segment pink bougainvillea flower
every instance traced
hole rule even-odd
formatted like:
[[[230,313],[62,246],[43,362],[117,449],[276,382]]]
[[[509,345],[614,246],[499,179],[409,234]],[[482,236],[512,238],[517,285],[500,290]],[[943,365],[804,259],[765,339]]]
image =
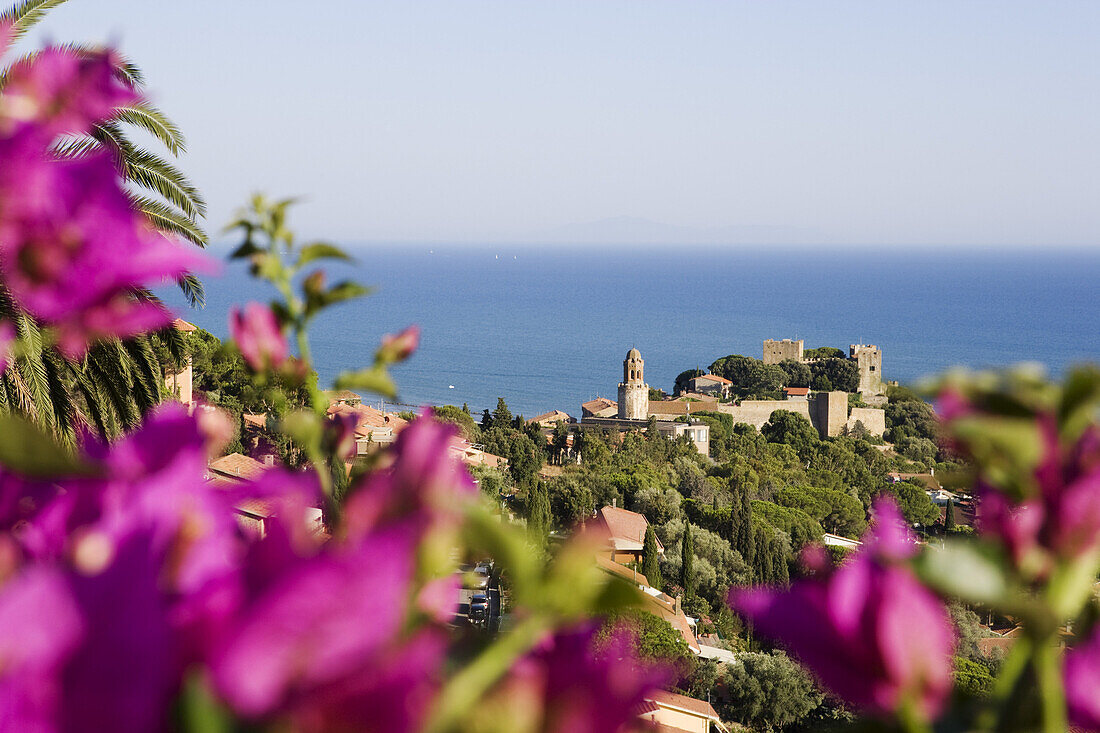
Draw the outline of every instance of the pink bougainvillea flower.
[[[140,99],[132,86],[122,80],[117,56],[111,51],[92,53],[77,53],[68,49],[53,47],[44,49],[34,56],[15,63],[8,72],[8,80],[0,101],[0,134],[12,134],[23,126],[32,126],[51,140],[60,134],[78,134],[90,132],[92,124],[110,118],[117,108],[135,103]]]
[[[0,375],[6,370],[11,361],[14,346],[17,336],[16,330],[13,324],[9,321],[0,321]]]
[[[410,521],[423,531],[455,517],[461,502],[476,495],[477,489],[465,468],[450,448],[455,434],[453,428],[423,416],[408,424],[400,433],[394,445],[392,465],[370,474],[362,484],[355,486],[345,506],[344,523],[347,536],[352,539],[363,536],[376,527],[395,522]]]
[[[288,715],[294,722],[295,729],[307,733],[357,733],[366,729],[399,733],[410,733],[420,730],[439,687],[446,647],[446,637],[437,630],[427,630],[379,655],[349,678],[302,699]]]
[[[615,630],[603,644],[597,644],[598,623],[587,623],[577,627],[561,631],[547,639],[509,671],[504,687],[505,694],[525,700],[524,714],[541,717],[541,724],[532,728],[543,733],[600,733],[623,730],[625,726],[637,721],[637,709],[646,696],[668,682],[671,671],[636,656],[634,636],[625,628]]]
[[[285,363],[289,356],[289,347],[275,316],[267,306],[256,302],[249,302],[242,311],[234,307],[230,315],[229,324],[230,332],[247,364],[255,371],[259,372],[269,368],[277,369]]]
[[[412,325],[397,334],[388,334],[384,336],[378,353],[381,360],[390,363],[406,360],[415,351],[419,344],[420,330],[417,325]]]
[[[938,714],[951,688],[952,627],[943,603],[926,590],[908,568],[894,563],[906,552],[907,542],[897,534],[902,521],[891,501],[878,501],[875,506],[877,520],[862,549],[831,573],[796,582],[789,590],[771,589],[732,590],[729,601],[733,609],[746,616],[760,633],[777,640],[802,661],[833,692],[856,707],[872,712],[889,713],[906,703],[927,719]]]
[[[106,153],[68,161],[49,161],[42,149],[14,153],[0,169],[0,269],[10,293],[19,306],[58,330],[58,347],[69,359],[82,355],[92,340],[108,337],[126,338],[165,326],[172,321],[169,312],[155,302],[134,296],[134,290],[208,268],[206,257],[187,250],[154,231],[122,190],[113,164]]]
[[[331,686],[346,682],[388,651],[400,635],[412,573],[413,544],[410,537],[400,532],[372,535],[356,553],[327,553],[297,564],[277,578],[250,603],[212,663],[215,682],[223,697],[238,713],[250,718],[260,718],[296,708],[301,702]]]
[[[1071,649],[1065,654],[1064,669],[1066,699],[1069,717],[1071,723],[1089,730],[1100,730],[1100,697],[1097,693],[1100,688],[1100,634],[1095,630],[1086,641]]]
[[[85,632],[85,623],[61,572],[54,568],[30,568],[22,575],[5,584],[0,592],[0,656],[4,661],[0,674],[0,726],[8,730],[47,731],[57,729],[58,710],[62,696],[61,670]]]
[[[1071,446],[1064,446],[1059,438],[1054,418],[1043,414],[1037,423],[1042,444],[1042,457],[1032,476],[1036,490],[1021,499],[1013,499],[979,475],[975,492],[979,500],[978,527],[984,536],[999,538],[1018,565],[1028,564],[1035,573],[1043,574],[1054,558],[1070,560],[1095,550],[1100,546],[1100,433],[1091,425]]]

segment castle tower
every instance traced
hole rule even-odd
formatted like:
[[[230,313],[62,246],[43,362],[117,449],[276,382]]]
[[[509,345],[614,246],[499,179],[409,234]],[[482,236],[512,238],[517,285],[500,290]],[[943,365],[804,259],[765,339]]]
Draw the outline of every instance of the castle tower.
[[[623,380],[618,386],[618,419],[644,420],[648,419],[648,386],[644,381],[644,363],[637,349],[632,347],[623,363]]]
[[[787,339],[779,340],[768,339],[763,341],[763,363],[768,364],[778,364],[782,361],[789,359],[801,362],[803,359],[804,341]]]
[[[850,345],[850,359],[856,362],[859,373],[859,392],[865,395],[879,395],[883,393],[882,372],[882,352],[874,345],[860,345]]]

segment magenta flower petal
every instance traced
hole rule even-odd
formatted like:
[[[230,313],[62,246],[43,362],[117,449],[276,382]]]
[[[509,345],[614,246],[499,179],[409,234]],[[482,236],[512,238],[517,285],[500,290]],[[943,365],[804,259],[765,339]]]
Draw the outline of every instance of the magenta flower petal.
[[[4,660],[0,674],[0,727],[9,730],[32,731],[49,731],[57,729],[57,712],[62,698],[61,669],[84,635],[85,627],[81,614],[61,574],[53,569],[33,568],[7,583],[0,592],[0,659]]]
[[[252,604],[222,651],[212,663],[218,689],[235,710],[248,717],[259,717],[292,707],[298,700],[346,679],[398,637],[405,611],[403,600],[408,592],[412,570],[412,546],[408,538],[397,533],[373,537],[355,554],[340,556],[322,556],[298,565]]]
[[[1100,730],[1100,697],[1097,693],[1100,688],[1100,634],[1095,631],[1085,642],[1069,650],[1066,654],[1064,662],[1065,690],[1069,717],[1072,724],[1091,730]]]
[[[795,582],[789,590],[771,589],[731,590],[729,604],[750,620],[761,634],[780,641],[833,692],[856,707],[873,712],[892,712],[906,700],[925,717],[933,717],[941,708],[951,688],[951,659],[953,635],[945,607],[903,566],[894,564],[898,555],[911,553],[905,533],[898,530],[896,511],[888,505],[879,508],[878,519],[863,547],[846,563],[825,576]],[[919,636],[912,633],[914,628],[921,628]]]

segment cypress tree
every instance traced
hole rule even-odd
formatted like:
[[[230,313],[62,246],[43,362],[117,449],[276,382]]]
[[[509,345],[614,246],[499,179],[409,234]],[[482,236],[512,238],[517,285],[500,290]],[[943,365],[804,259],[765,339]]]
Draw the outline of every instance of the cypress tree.
[[[481,421],[481,427],[486,430],[490,429],[493,425],[492,416],[490,412],[487,408],[483,410]]]
[[[737,541],[735,547],[740,552],[745,563],[750,569],[754,567],[756,551],[755,534],[753,530],[751,501],[747,491],[743,491],[741,497],[741,507]]]
[[[528,491],[528,511],[527,528],[529,537],[540,547],[544,545],[549,530],[550,512],[548,494],[544,483],[536,482]]]
[[[642,572],[648,580],[651,587],[660,589],[663,584],[659,563],[657,542],[653,528],[650,524],[646,531],[643,546]]]
[[[776,584],[783,586],[789,585],[789,570],[782,544],[779,542],[774,542],[772,547],[774,555],[772,563],[773,567],[773,577]]]
[[[949,497],[945,512],[945,518],[944,527],[947,532],[952,532],[956,530],[955,508],[953,500]]]
[[[761,583],[770,583],[774,581],[773,555],[771,546],[772,540],[763,524],[757,524],[754,529],[755,540],[754,567],[755,580]]]
[[[506,429],[512,426],[513,416],[507,406],[503,397],[498,397],[498,401],[496,409],[492,412],[492,426]]]
[[[681,564],[681,584],[684,589],[685,596],[691,596],[694,582],[693,573],[693,545],[691,533],[691,523],[685,520],[685,530],[681,545],[682,549]]]

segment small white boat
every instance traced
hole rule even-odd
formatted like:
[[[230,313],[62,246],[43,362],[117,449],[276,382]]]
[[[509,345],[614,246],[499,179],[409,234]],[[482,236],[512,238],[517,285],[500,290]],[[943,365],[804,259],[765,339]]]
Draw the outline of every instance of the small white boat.
[[[448,388],[451,389],[455,389],[455,386],[453,385],[449,385]]]

